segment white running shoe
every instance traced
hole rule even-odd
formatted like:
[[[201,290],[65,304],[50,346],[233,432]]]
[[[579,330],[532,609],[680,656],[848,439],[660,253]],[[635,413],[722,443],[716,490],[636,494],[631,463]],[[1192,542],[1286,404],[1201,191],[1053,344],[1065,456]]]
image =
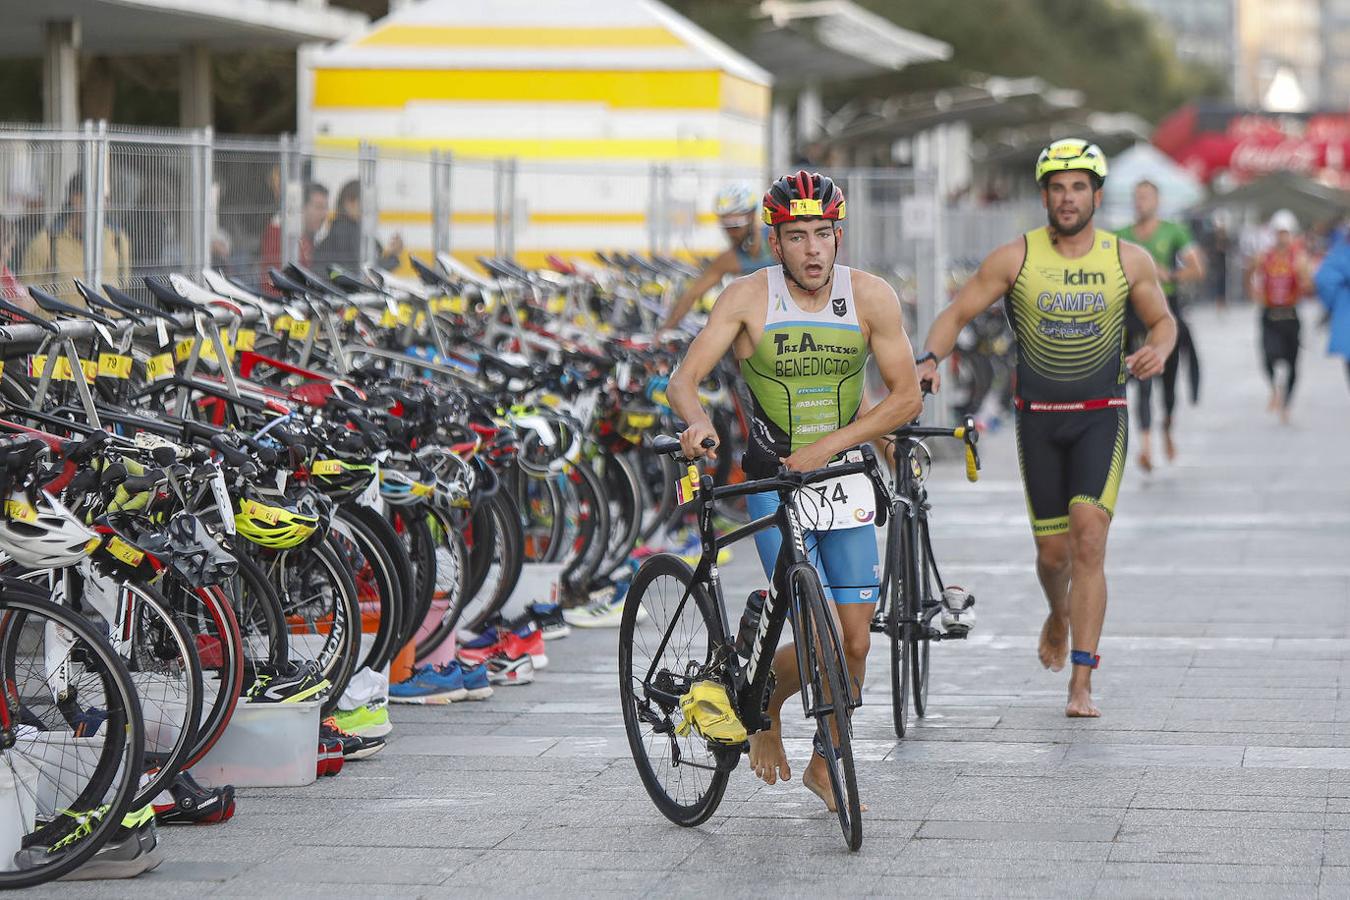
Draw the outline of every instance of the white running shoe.
[[[976,620],[974,606],[975,598],[959,586],[947,586],[941,596],[942,610],[941,621],[945,632],[951,634],[966,634],[974,627]]]
[[[625,590],[622,595],[615,591],[612,596],[604,596],[587,606],[562,611],[564,619],[571,626],[579,628],[616,628],[620,626],[624,609]],[[644,608],[638,607],[636,621],[640,623],[649,618]]]
[[[514,659],[509,658],[504,655],[490,657],[487,661],[489,681],[495,685],[519,685],[534,682],[534,667],[530,656],[526,654]]]

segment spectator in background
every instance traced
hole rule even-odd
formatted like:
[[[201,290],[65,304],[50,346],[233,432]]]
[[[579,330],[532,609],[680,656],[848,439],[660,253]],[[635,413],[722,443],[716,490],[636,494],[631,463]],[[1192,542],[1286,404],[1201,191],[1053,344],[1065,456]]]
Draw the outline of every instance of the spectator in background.
[[[1135,222],[1117,232],[1120,238],[1142,246],[1154,259],[1160,283],[1178,329],[1177,342],[1167,360],[1161,380],[1163,407],[1162,432],[1165,455],[1169,462],[1175,460],[1177,452],[1174,433],[1177,385],[1182,355],[1186,356],[1192,384],[1192,400],[1198,391],[1199,373],[1198,357],[1190,330],[1182,315],[1179,300],[1180,284],[1199,282],[1205,275],[1204,260],[1187,226],[1159,218],[1159,191],[1154,183],[1141,179],[1134,188]],[[1148,473],[1153,467],[1151,447],[1153,379],[1136,380],[1136,411],[1140,449],[1138,460],[1140,467]],[[1148,336],[1148,330],[1131,305],[1126,309],[1126,327],[1131,350],[1141,346]]]
[[[1330,329],[1329,353],[1345,360],[1348,376],[1350,376],[1350,236],[1343,230],[1336,230],[1334,239],[1321,266],[1317,271],[1315,278],[1318,295],[1327,312]]]
[[[315,261],[327,271],[335,267],[354,272],[360,272],[362,259],[361,236],[361,208],[360,185],[357,180],[351,180],[342,185],[338,193],[334,218],[326,235],[315,251]],[[376,265],[384,270],[393,270],[398,267],[403,249],[403,243],[399,235],[395,234],[386,248],[376,241],[375,246]]]
[[[10,268],[9,263],[15,250],[15,237],[13,224],[8,219],[0,219],[0,296],[9,302],[19,304],[29,308],[26,302],[29,298]]]
[[[307,267],[314,263],[315,238],[329,215],[329,194],[327,188],[316,182],[310,182],[305,185],[301,213],[301,231],[297,263]],[[282,259],[280,212],[268,224],[264,230],[261,239],[262,279],[264,284],[269,284],[266,271],[270,268],[281,268],[284,263],[291,261]]]
[[[63,210],[49,225],[34,236],[24,252],[18,276],[24,282],[47,289],[67,303],[83,308],[85,304],[73,286],[73,279],[86,277],[85,260],[85,191],[83,174],[77,173],[69,181]],[[101,236],[102,265],[94,280],[123,285],[129,279],[130,249],[125,235],[105,225]]]
[[[1308,259],[1301,243],[1294,239],[1300,225],[1293,213],[1287,210],[1279,210],[1270,219],[1270,229],[1275,235],[1275,244],[1257,257],[1252,275],[1251,292],[1261,307],[1261,342],[1265,369],[1271,389],[1268,411],[1278,411],[1282,424],[1289,424],[1292,390],[1295,384],[1301,329],[1296,305],[1310,287]],[[1277,383],[1275,368],[1281,362],[1287,364],[1287,375],[1283,389]]]

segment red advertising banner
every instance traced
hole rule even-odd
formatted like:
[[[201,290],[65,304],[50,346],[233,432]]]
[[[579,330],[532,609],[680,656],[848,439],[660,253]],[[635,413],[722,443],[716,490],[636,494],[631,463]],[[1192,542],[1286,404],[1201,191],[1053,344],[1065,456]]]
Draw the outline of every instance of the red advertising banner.
[[[1154,144],[1206,183],[1221,175],[1239,184],[1279,170],[1293,172],[1340,186],[1350,183],[1346,170],[1350,162],[1350,114],[1279,115],[1191,105],[1177,110],[1160,123],[1153,136]]]

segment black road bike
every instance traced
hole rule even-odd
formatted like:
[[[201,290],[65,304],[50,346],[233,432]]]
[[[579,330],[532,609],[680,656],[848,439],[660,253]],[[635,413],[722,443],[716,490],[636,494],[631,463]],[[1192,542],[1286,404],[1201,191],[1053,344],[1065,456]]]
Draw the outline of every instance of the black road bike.
[[[816,722],[815,748],[825,761],[831,790],[848,847],[856,851],[862,842],[862,827],[851,743],[850,714],[862,701],[848,673],[837,619],[810,561],[792,496],[815,482],[861,473],[869,475],[878,503],[878,517],[885,517],[887,492],[871,447],[851,452],[844,462],[805,474],[781,469],[776,477],[717,487],[712,475],[699,475],[692,461],[679,457],[680,445],[676,439],[662,435],[651,442],[653,452],[674,457],[688,472],[681,485],[695,500],[703,555],[693,569],[674,554],[657,554],[644,561],[629,588],[620,629],[620,693],[627,736],[643,784],[659,811],[673,822],[688,827],[699,825],[715,812],[742,753],[748,751],[748,742],[708,736],[684,711],[696,685],[710,683],[722,686],[732,714],[748,734],[768,729],[767,704],[772,691],[771,661],[786,621],[792,625],[805,717]],[[745,660],[738,655],[715,560],[719,549],[771,526],[784,536],[769,591]],[[713,526],[714,502],[766,491],[776,491],[783,501],[776,512],[718,537]]]
[[[871,631],[886,634],[890,639],[892,703],[896,737],[903,738],[906,732],[910,696],[918,719],[926,716],[931,642],[965,638],[965,632],[946,632],[932,624],[942,607],[940,599],[944,585],[932,546],[929,524],[930,503],[924,479],[932,461],[923,438],[952,438],[963,442],[967,479],[976,482],[980,466],[977,448],[978,434],[972,417],[967,415],[958,427],[903,426],[890,435],[894,447],[895,475],[888,505],[889,511],[880,595]]]

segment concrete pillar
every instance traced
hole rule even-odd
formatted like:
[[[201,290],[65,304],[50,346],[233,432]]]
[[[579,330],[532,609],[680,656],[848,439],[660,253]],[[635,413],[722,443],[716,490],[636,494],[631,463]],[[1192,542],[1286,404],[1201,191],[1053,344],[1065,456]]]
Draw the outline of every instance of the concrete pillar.
[[[213,123],[211,55],[209,49],[202,45],[190,44],[181,48],[179,63],[179,93],[180,127],[187,129],[209,128]]]
[[[78,20],[48,20],[45,24],[45,47],[43,79],[44,123],[68,129],[79,127],[79,63],[80,29]]]
[[[807,84],[802,90],[798,99],[797,122],[797,136],[802,150],[807,145],[816,141],[821,135],[824,116],[823,104],[819,84],[813,82]]]

